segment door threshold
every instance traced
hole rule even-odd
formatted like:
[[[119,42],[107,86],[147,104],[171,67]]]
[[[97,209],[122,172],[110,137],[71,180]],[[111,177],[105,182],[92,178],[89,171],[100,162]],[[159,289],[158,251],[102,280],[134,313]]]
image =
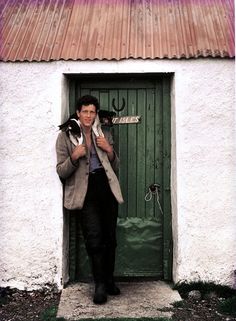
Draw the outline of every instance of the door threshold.
[[[173,289],[171,285],[163,281],[155,281],[135,282],[117,282],[122,294],[116,296],[108,296],[108,300],[107,303],[99,306],[93,303],[92,299],[93,297],[94,285],[92,282],[88,283],[84,283],[80,282],[68,285],[62,292],[59,306],[57,316],[66,320],[76,320],[90,318],[94,319],[105,318],[124,318],[167,317],[171,317],[172,313],[168,308],[171,309],[171,304],[182,299],[177,291]]]

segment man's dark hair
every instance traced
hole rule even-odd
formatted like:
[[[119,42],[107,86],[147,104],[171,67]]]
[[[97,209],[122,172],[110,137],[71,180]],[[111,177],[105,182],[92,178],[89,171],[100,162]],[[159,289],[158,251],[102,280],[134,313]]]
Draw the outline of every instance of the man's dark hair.
[[[86,106],[91,105],[91,104],[95,106],[96,110],[97,113],[100,107],[98,100],[96,97],[89,95],[85,95],[83,96],[82,97],[78,99],[76,106],[76,110],[78,110],[80,112],[83,105]]]
[[[95,106],[96,110],[96,112],[98,112],[100,108],[100,105],[97,98],[93,96],[89,95],[85,95],[78,99],[76,106],[76,110],[81,111],[82,106],[87,106],[91,104]],[[71,115],[67,121],[60,125],[59,124],[59,129],[61,130],[66,128],[71,125],[71,119],[75,119],[78,120],[78,116],[77,113],[75,113]],[[106,111],[105,111],[106,114],[108,112]],[[102,116],[105,117],[107,116]],[[104,113],[104,111],[102,112]]]

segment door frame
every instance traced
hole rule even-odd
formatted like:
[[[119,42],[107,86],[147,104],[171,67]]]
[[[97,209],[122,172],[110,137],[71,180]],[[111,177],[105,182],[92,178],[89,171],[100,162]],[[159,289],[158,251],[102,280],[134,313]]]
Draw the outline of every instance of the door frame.
[[[157,81],[161,84],[162,102],[163,102],[162,106],[165,106],[165,112],[162,113],[163,117],[163,171],[168,174],[163,175],[163,186],[162,193],[164,218],[163,221],[163,279],[170,281],[172,280],[173,254],[172,220],[171,201],[171,127],[171,83],[173,75],[172,73],[167,74],[159,73],[155,74],[151,73],[123,74],[111,74],[107,73],[105,74],[76,74],[69,75],[67,74],[69,90],[69,113],[74,112],[74,104],[78,97],[76,97],[77,87],[76,88],[78,81],[107,81],[110,79],[117,81],[140,78],[138,79]],[[71,258],[69,258],[69,275],[70,281],[74,281],[76,272],[75,262],[71,262]]]

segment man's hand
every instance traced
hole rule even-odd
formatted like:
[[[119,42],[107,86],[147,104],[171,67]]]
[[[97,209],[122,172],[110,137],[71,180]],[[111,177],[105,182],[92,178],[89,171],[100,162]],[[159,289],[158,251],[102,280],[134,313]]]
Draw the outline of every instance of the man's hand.
[[[82,145],[77,145],[73,151],[72,155],[71,156],[72,161],[75,162],[80,158],[86,155],[86,148],[85,144],[80,144]]]
[[[102,149],[104,151],[108,153],[113,151],[113,150],[112,146],[108,143],[105,137],[100,136],[96,138],[96,142],[98,147]]]
[[[105,137],[101,136],[97,137],[96,140],[97,146],[107,153],[109,160],[112,161],[114,157],[113,148],[106,139]]]

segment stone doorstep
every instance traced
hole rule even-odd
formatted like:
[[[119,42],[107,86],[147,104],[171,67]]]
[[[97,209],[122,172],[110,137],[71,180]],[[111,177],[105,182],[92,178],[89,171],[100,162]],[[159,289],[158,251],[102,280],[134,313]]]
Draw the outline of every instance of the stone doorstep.
[[[178,292],[178,291],[172,289],[170,285],[162,281],[149,281],[147,282],[119,282],[117,283],[121,290],[121,294],[118,296],[108,296],[108,302],[102,305],[97,305],[92,302],[94,287],[93,283],[81,283],[71,284],[62,291],[57,317],[62,317],[67,320],[79,320],[85,318],[91,318],[95,319],[102,318],[120,318],[124,317],[128,318],[143,317],[171,317],[172,313],[167,309],[171,307],[171,303],[182,300]]]

